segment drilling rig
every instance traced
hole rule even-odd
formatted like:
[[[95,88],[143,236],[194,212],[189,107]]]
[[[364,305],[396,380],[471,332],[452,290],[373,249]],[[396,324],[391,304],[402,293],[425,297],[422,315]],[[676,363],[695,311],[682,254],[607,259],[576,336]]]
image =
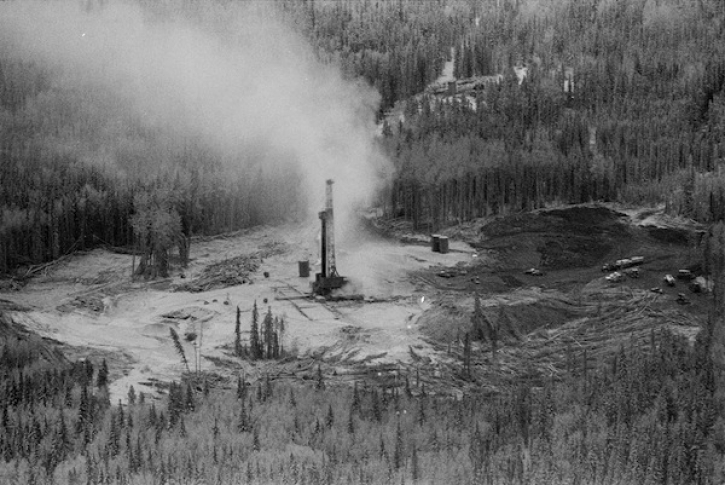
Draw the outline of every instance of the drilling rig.
[[[332,192],[333,180],[329,179],[326,182],[326,200],[325,209],[318,214],[321,221],[320,256],[321,265],[320,272],[316,274],[315,282],[313,284],[313,293],[324,296],[329,295],[332,290],[340,288],[346,283],[346,279],[338,274],[336,266],[335,252],[334,229],[333,194]]]

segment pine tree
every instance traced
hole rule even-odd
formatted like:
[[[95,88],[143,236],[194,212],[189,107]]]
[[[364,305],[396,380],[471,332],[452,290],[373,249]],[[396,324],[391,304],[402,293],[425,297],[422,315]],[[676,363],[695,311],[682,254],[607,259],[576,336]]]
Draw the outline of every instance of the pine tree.
[[[252,319],[250,333],[250,356],[252,360],[257,360],[263,358],[262,351],[262,345],[259,338],[259,316],[256,299],[253,306]]]
[[[485,315],[483,312],[479,295],[477,293],[474,298],[474,310],[471,318],[472,328],[472,336],[474,340],[484,341],[487,337],[487,327],[488,323]]]
[[[195,409],[195,405],[194,394],[190,382],[187,382],[184,406],[184,409],[188,411],[192,411]]]
[[[351,409],[348,415],[347,428],[347,432],[352,435],[356,434],[355,433],[354,416],[354,411]]]
[[[191,372],[190,371],[189,365],[182,345],[178,334],[173,327],[169,328],[171,338],[174,346],[182,361],[185,367],[187,372]]]
[[[187,432],[185,424],[185,419],[183,415],[181,415],[179,421],[179,434],[181,438],[187,437]]]
[[[236,394],[237,399],[242,400],[246,397],[247,389],[246,381],[245,377],[238,377],[237,381],[237,385]]]
[[[354,384],[352,399],[351,408],[353,412],[358,412],[360,409],[360,403],[361,405],[357,381],[355,381]]]
[[[120,432],[118,428],[118,421],[116,416],[112,415],[111,418],[109,433],[107,442],[105,447],[108,449],[111,456],[114,457],[118,454],[120,446]]]
[[[109,370],[107,364],[105,357],[102,361],[101,366],[98,371],[96,384],[98,388],[106,387],[108,383]]]
[[[239,306],[237,306],[236,311],[235,334],[235,338],[234,347],[236,356],[241,357],[242,355],[241,330],[241,312]]]
[[[372,412],[374,419],[378,422],[382,422],[382,411],[377,391],[373,389],[371,396],[372,403],[371,404]]]
[[[237,430],[242,433],[250,431],[250,424],[248,415],[246,409],[244,400],[242,400],[242,404],[238,421],[237,426]]]
[[[506,326],[507,318],[508,318],[505,313],[505,308],[502,303],[499,307],[498,317],[495,324],[491,320],[487,320],[489,324],[488,332],[491,345],[492,361],[497,362],[497,353],[500,336],[502,329]]]
[[[261,447],[259,433],[258,427],[254,425],[253,432],[253,450],[256,451],[260,451]]]
[[[420,477],[419,463],[418,460],[417,447],[413,446],[411,454],[411,477],[414,483],[418,481]]]
[[[319,390],[324,390],[325,388],[325,384],[323,375],[321,370],[321,366],[322,365],[318,364],[317,374],[316,389]]]
[[[403,465],[404,458],[403,453],[403,439],[399,416],[398,417],[396,425],[395,445],[393,453],[393,465],[395,469],[400,469]]]
[[[331,405],[332,404],[328,405],[328,411],[326,419],[326,425],[328,429],[331,429],[334,423],[334,413]]]
[[[271,311],[271,307],[268,307],[268,311],[263,321],[263,336],[264,358],[269,359],[274,358],[273,339],[273,329],[274,321],[273,316]]]
[[[463,366],[464,374],[469,380],[472,376],[471,371],[471,352],[472,354],[471,345],[471,340],[470,333],[466,331],[464,338],[463,361]]]
[[[272,383],[269,377],[269,374],[265,374],[265,382],[264,393],[265,395],[264,399],[265,401],[271,398],[272,396],[272,392],[273,388]]]
[[[212,434],[214,439],[218,438],[220,430],[218,424],[218,419],[216,416],[214,419],[214,423],[212,429]]]
[[[149,427],[154,427],[156,426],[157,418],[157,414],[156,410],[155,403],[152,402],[150,407],[149,409],[147,421]]]

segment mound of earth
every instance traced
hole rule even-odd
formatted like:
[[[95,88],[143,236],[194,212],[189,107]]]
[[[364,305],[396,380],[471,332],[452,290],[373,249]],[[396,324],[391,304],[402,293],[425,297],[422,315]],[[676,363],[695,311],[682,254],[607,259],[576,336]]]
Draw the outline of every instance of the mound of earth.
[[[692,242],[692,232],[683,228],[675,228],[651,226],[641,226],[646,229],[649,235],[654,239],[660,242],[683,246],[689,246]]]
[[[600,263],[613,249],[620,240],[628,235],[629,227],[627,215],[608,208],[579,206],[569,208],[541,211],[497,218],[481,227],[481,239],[477,247],[483,249],[494,249],[500,251],[502,264],[506,267],[522,269],[530,267],[553,269],[563,269],[593,266]]]
[[[39,336],[17,323],[7,314],[0,312],[0,360],[5,360],[4,346],[12,346],[13,350],[16,355],[23,353],[29,357],[36,358],[45,364],[52,367],[60,367],[69,363],[62,353],[53,345]]]
[[[197,306],[190,306],[171,311],[161,315],[164,318],[172,320],[187,320],[192,321],[203,320],[207,320],[216,315],[216,312]]]
[[[140,331],[140,333],[146,336],[155,337],[159,337],[168,338],[170,334],[169,329],[174,327],[174,330],[178,331],[178,325],[172,322],[166,323],[153,323],[145,325]]]
[[[500,326],[502,340],[517,340],[522,336],[530,333],[535,330],[555,327],[584,314],[584,309],[556,291],[542,292],[536,289],[517,290],[504,297],[482,298],[481,303],[484,315],[492,322]],[[451,297],[440,299],[420,316],[418,322],[423,333],[433,340],[444,343],[459,339],[472,330],[471,318],[475,302],[473,297],[463,299]]]

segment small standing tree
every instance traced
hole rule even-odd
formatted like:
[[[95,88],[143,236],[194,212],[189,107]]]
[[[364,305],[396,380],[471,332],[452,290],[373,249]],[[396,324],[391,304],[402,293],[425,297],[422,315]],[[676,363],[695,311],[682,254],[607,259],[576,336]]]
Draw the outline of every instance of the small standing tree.
[[[481,341],[486,339],[489,323],[482,309],[480,298],[477,293],[474,298],[474,310],[471,318],[472,328],[472,339]]]
[[[252,319],[250,333],[250,357],[254,360],[262,358],[262,348],[261,343],[259,337],[259,314],[256,299],[253,306]]]
[[[190,372],[188,361],[186,357],[184,349],[177,332],[172,328],[170,328],[170,333],[174,346],[182,361],[187,371]]]
[[[463,360],[464,372],[465,376],[469,379],[471,378],[471,341],[470,332],[466,332],[464,339]]]
[[[236,356],[242,356],[241,331],[241,318],[240,320],[241,312],[239,306],[237,306],[236,311],[235,333],[235,337],[234,350]]]
[[[501,334],[501,330],[505,325],[506,319],[508,318],[505,313],[505,308],[503,304],[500,304],[497,321],[495,323],[488,319],[487,320],[489,324],[488,334],[491,345],[492,361],[497,362],[497,354],[499,342]]]
[[[274,352],[274,331],[273,327],[274,323],[274,319],[272,314],[271,307],[268,307],[268,311],[264,318],[263,325],[263,336],[264,358],[270,359],[275,357]]]
[[[501,329],[505,327],[507,318],[503,304],[499,305],[499,309],[498,316],[495,322],[488,318],[483,311],[479,296],[475,294],[474,303],[474,310],[471,318],[472,328],[471,340],[488,341],[491,345],[492,358],[495,362],[497,358],[497,352],[501,334]]]

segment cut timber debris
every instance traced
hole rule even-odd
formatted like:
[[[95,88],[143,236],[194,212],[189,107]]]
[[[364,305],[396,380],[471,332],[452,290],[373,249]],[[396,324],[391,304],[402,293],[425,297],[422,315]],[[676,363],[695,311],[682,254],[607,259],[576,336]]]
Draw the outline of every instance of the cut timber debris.
[[[191,281],[176,286],[173,291],[201,292],[249,283],[251,282],[250,274],[258,270],[263,259],[270,256],[283,253],[286,245],[279,243],[268,244],[262,249],[256,252],[220,261],[204,268],[202,274]]]

